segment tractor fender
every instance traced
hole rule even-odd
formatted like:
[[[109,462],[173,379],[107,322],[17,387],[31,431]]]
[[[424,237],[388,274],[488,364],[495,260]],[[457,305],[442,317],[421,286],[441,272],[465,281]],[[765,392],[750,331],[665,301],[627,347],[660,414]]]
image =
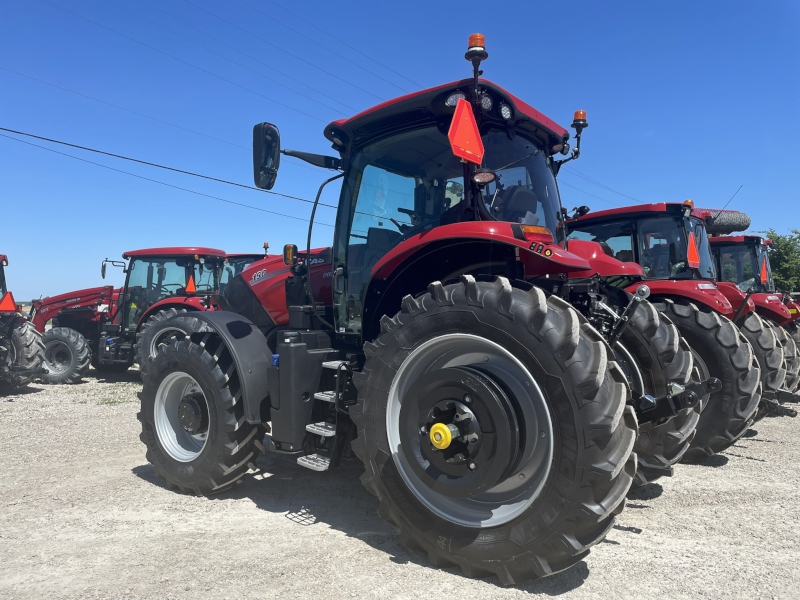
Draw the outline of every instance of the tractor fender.
[[[642,278],[645,274],[643,269],[638,263],[622,261],[611,256],[605,252],[600,244],[596,242],[583,240],[568,240],[567,247],[569,252],[585,259],[590,265],[591,271],[578,272],[570,273],[570,277],[586,277],[597,274],[603,277],[620,276],[637,277]]]
[[[729,282],[718,282],[717,286],[720,292],[727,298],[731,305],[734,312],[738,311],[743,302],[747,296],[746,293],[741,291],[736,284]],[[751,296],[751,298],[747,299],[747,304],[741,313],[741,317],[755,311],[756,307]]]
[[[695,280],[645,280],[631,285],[624,289],[630,293],[635,293],[637,287],[643,282],[650,288],[651,296],[650,300],[654,302],[654,298],[670,298],[676,300],[688,300],[706,307],[729,318],[733,316],[735,309],[727,297],[723,294],[715,283],[711,281]]]
[[[403,297],[424,292],[431,282],[452,280],[463,274],[482,275],[502,275],[511,279],[522,280],[574,271],[585,271],[591,267],[588,262],[552,242],[533,242],[516,237],[511,224],[502,222],[470,222],[444,226],[413,236],[394,247],[373,265],[364,300],[362,319],[362,332],[365,340],[375,339],[380,331],[380,319],[384,314],[393,315],[400,309]]]
[[[750,299],[755,305],[756,312],[761,316],[774,322],[781,326],[789,323],[792,319],[792,315],[788,307],[782,303],[781,294],[771,293],[758,293],[752,295]]]
[[[177,296],[163,299],[153,304],[142,314],[137,325],[137,332],[145,322],[155,313],[172,308],[180,310],[197,311],[203,311],[207,310],[203,302],[203,298],[196,296],[189,296],[185,297]]]
[[[198,319],[206,323],[220,336],[233,357],[241,386],[245,417],[249,423],[257,424],[262,422],[261,410],[262,402],[269,397],[270,391],[267,375],[267,368],[272,364],[272,357],[265,336],[250,320],[236,313],[225,311],[199,311],[192,314],[192,318]]]

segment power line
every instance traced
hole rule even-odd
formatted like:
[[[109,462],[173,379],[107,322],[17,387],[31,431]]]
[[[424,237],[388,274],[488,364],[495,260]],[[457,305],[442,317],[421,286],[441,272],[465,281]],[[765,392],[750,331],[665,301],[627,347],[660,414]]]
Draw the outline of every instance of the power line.
[[[307,219],[277,212],[211,195],[178,186],[118,169],[66,153],[62,152],[10,136],[1,133],[0,136],[17,142],[32,146],[80,161],[133,177],[168,187],[226,203],[259,211],[307,223]],[[325,223],[318,223],[332,228],[333,225]]]
[[[333,35],[289,9],[274,0],[268,0],[275,5],[330,37],[340,44],[344,45],[388,70],[416,86],[420,88],[424,87],[391,68],[365,53],[354,47],[346,43],[341,37]]]
[[[239,148],[250,152],[251,148],[226,140],[213,136],[149,115],[95,97],[21,72],[0,65],[0,69],[44,84],[118,109],[185,131]],[[292,159],[289,164],[291,164],[316,171],[322,170],[321,168],[300,162],[300,161]]]
[[[260,60],[254,56],[237,48],[230,44],[196,27],[154,4],[145,0],[139,0],[143,3],[155,9],[187,27],[244,56],[280,75],[305,87],[316,93],[328,97],[323,92],[286,73],[275,68],[274,65],[270,65]],[[342,102],[335,97],[331,97],[331,99],[352,111],[358,112],[359,110]],[[276,82],[280,85],[316,102],[315,99],[280,83]],[[339,109],[322,104],[340,113]],[[168,29],[162,25],[155,23],[171,32],[173,31]],[[273,81],[260,73],[256,72],[263,77]],[[172,32],[177,35],[181,35],[176,32]],[[207,47],[201,45],[201,47],[208,49]],[[142,18],[148,18],[141,15]],[[124,7],[127,10],[133,11]],[[228,60],[227,57],[222,56]]]
[[[264,190],[243,184],[209,176],[180,169],[117,154],[71,143],[3,127],[0,127],[0,130],[78,149],[108,156],[166,170],[209,180],[258,192],[262,192],[290,199],[307,203],[314,204],[314,201],[269,190]],[[337,209],[337,206],[319,202],[319,205]]]
[[[571,188],[602,201],[615,206],[621,206],[620,204],[612,202],[600,197],[585,191],[562,180],[560,180],[558,185],[564,185]]]
[[[189,0],[183,0],[188,4],[234,27],[272,47],[309,65],[310,66],[335,78],[354,88],[366,93],[380,100],[385,100],[385,99],[365,89],[360,87],[345,79],[294,54],[275,44],[257,35],[252,33],[241,27],[213,13],[202,7],[195,4]]]
[[[265,79],[277,85],[282,87],[326,108],[334,111],[340,114],[345,114],[343,111],[295,89],[265,75],[258,71],[228,57],[217,51],[191,39],[127,7],[112,0],[106,0],[110,3],[137,16],[142,19],[151,23],[201,48]],[[350,107],[353,110],[357,110]]]
[[[643,202],[636,198],[627,195],[616,190],[582,173],[573,167],[566,167],[566,169],[575,175],[589,182],[599,186],[607,190],[636,202]]]
[[[45,3],[111,32],[182,63],[239,88],[254,94],[293,111],[318,121],[325,123],[326,121],[308,113],[251,89],[234,82],[207,70],[136,39],[67,9],[46,0],[40,0]]]
[[[244,4],[297,34],[302,37],[321,47],[351,64],[357,67],[408,94],[408,90],[396,84],[391,81],[351,60],[329,47],[306,35],[283,22],[271,15],[254,6],[245,0],[239,0]]]

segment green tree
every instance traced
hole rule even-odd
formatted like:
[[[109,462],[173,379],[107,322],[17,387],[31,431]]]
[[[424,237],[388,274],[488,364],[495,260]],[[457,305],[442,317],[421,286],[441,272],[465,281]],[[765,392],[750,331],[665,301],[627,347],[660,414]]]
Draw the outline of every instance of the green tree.
[[[800,230],[793,229],[789,235],[778,234],[774,229],[770,229],[765,232],[768,238],[773,241],[769,253],[769,260],[776,286],[779,290],[792,291],[800,291]]]

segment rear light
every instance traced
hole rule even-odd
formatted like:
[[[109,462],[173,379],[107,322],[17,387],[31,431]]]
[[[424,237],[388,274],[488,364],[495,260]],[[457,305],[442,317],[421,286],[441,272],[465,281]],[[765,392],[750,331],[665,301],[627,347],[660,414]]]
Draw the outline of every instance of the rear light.
[[[553,236],[551,231],[547,227],[531,225],[521,225],[521,229],[526,240],[529,241],[533,241],[551,243],[553,242]]]
[[[512,118],[513,112],[510,106],[506,104],[500,104],[500,114],[503,119],[508,121]]]
[[[481,106],[484,110],[488,111],[492,109],[493,105],[493,101],[490,95],[484,93],[481,97]]]

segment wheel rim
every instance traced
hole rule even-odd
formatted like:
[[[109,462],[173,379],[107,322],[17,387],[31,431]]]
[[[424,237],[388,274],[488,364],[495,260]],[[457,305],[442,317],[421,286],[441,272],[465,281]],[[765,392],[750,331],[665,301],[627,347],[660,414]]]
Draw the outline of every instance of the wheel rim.
[[[694,366],[691,378],[693,382],[700,382],[705,381],[711,377],[710,372],[705,362],[699,354],[693,349],[691,351],[693,356]],[[701,412],[704,410],[712,394],[708,393],[701,398]]]
[[[156,434],[163,449],[173,459],[180,462],[190,462],[198,457],[206,445],[208,434],[208,403],[200,386],[192,376],[182,372],[175,372],[166,376],[159,386],[155,397],[154,418]],[[187,429],[185,415],[181,412],[186,410],[187,398],[201,411],[205,411],[205,429],[192,433]]]
[[[395,465],[409,488],[422,503],[439,516],[451,522],[468,527],[492,527],[511,521],[526,511],[539,495],[549,475],[553,453],[553,426],[545,398],[537,382],[525,366],[507,350],[492,341],[469,334],[448,334],[428,340],[410,353],[396,374],[390,388],[386,416],[387,437]],[[492,428],[497,434],[489,448],[501,449],[501,427],[520,421],[514,438],[519,444],[506,444],[511,459],[505,462],[505,470],[498,482],[491,479],[497,472],[488,465],[504,464],[504,456],[498,452],[486,465],[468,456],[467,467],[474,470],[467,476],[442,471],[441,460],[426,443],[432,432],[418,430],[418,423],[429,417],[420,414],[408,415],[431,400],[408,395],[418,381],[429,379],[434,393],[449,394],[436,384],[436,377],[450,378],[449,372],[459,372],[466,378],[480,379],[496,397],[506,396],[514,409],[508,416],[508,422],[496,418]],[[492,410],[485,394],[478,391],[473,404],[466,406],[466,398],[447,402],[456,405],[461,418],[472,418]],[[486,428],[486,416],[474,421],[478,429]],[[456,387],[459,383],[458,378],[448,380]],[[459,485],[475,480],[473,487]],[[484,451],[485,441],[477,455]],[[487,439],[491,432],[482,432]]]
[[[69,346],[60,340],[56,340],[47,343],[45,349],[45,364],[47,369],[52,373],[63,373],[68,370],[72,363],[72,352]]]
[[[152,340],[149,349],[149,358],[155,358],[161,346],[168,344],[171,340],[178,336],[182,338],[186,335],[184,331],[178,328],[172,327],[161,330]]]

